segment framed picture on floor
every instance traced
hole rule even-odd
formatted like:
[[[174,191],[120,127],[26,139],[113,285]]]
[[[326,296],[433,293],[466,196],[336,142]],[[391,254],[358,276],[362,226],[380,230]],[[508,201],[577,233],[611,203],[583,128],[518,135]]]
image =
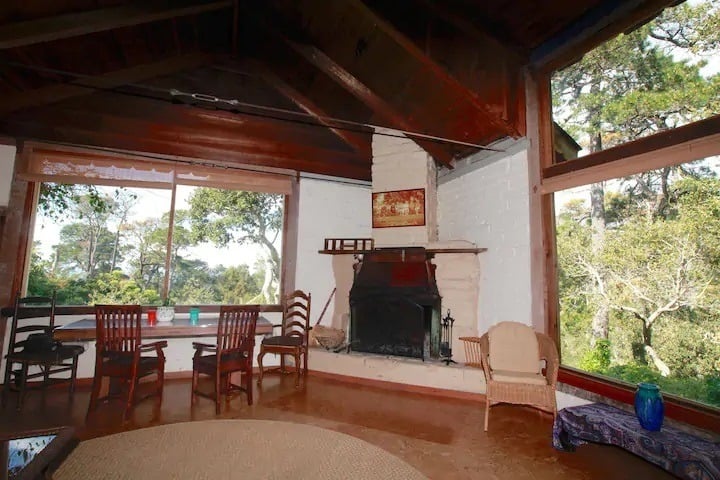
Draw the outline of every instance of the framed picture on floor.
[[[425,188],[414,189],[382,192],[372,193],[372,228],[396,227],[413,226],[421,226],[425,225]]]

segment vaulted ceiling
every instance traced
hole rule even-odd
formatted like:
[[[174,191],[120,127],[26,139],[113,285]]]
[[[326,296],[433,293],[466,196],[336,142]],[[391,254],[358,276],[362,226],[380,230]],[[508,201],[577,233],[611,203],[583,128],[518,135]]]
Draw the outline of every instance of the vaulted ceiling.
[[[532,0],[282,0],[258,1],[205,0],[132,2],[117,0],[5,0],[0,7],[0,132],[13,137],[202,159],[222,164],[249,164],[360,179],[370,179],[372,126],[384,126],[407,133],[441,164],[451,167],[455,161],[498,139],[525,135],[525,69],[560,64],[600,40],[647,19],[672,2],[644,0],[566,0],[542,3]]]

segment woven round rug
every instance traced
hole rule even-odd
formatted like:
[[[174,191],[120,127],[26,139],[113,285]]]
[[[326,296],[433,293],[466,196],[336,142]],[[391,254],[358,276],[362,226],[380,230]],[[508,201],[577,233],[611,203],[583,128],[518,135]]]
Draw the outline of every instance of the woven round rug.
[[[57,480],[112,479],[154,480],[159,479],[185,479],[189,480],[242,478],[247,479],[388,479],[409,480],[426,478],[411,466],[384,450],[360,439],[334,431],[313,426],[286,422],[255,420],[212,420],[172,424],[130,431],[81,442],[55,473],[52,478]]]

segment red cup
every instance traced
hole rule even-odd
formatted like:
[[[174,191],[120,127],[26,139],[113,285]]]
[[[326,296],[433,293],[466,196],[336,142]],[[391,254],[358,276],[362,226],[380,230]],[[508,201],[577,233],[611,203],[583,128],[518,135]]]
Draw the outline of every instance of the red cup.
[[[153,325],[156,323],[157,319],[156,314],[156,310],[152,309],[147,311],[147,317],[148,323],[149,325]]]

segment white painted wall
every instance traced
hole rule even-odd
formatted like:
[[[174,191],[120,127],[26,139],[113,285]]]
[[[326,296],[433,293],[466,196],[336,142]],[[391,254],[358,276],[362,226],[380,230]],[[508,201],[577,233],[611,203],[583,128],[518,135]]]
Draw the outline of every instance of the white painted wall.
[[[470,171],[438,185],[438,199],[439,235],[440,241],[466,240],[489,250],[479,255],[481,267],[478,332],[483,333],[492,325],[505,320],[517,321],[531,325],[530,260],[528,176],[527,151],[523,150],[497,159],[479,168]]]
[[[16,146],[0,144],[0,207],[7,207],[9,202],[13,175],[16,152]]]
[[[297,265],[295,283],[296,287],[312,294],[311,317],[311,325],[316,322],[334,287],[338,285],[338,291],[331,301],[321,324],[346,329],[345,323],[349,314],[348,295],[352,280],[353,255],[329,255],[317,253],[324,247],[324,238],[371,238],[371,187],[338,182],[303,178],[300,182]]]

